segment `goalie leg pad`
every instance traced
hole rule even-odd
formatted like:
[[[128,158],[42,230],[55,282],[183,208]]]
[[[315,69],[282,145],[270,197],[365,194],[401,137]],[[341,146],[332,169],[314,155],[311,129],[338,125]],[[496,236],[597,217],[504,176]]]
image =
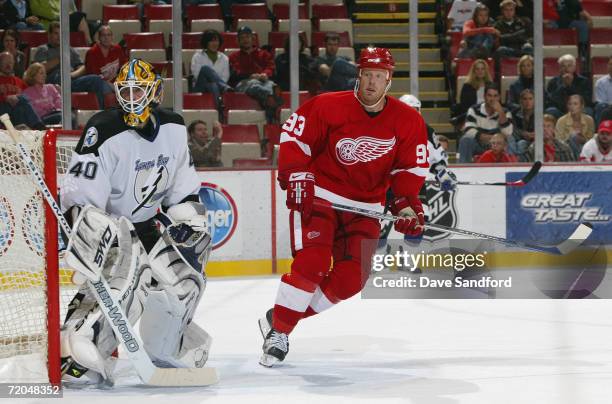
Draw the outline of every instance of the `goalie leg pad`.
[[[153,276],[158,282],[156,290],[150,292],[140,323],[140,333],[147,352],[159,366],[185,367],[189,365],[180,362],[179,358],[187,354],[183,348],[186,332],[205,288],[206,282],[204,275],[185,263],[174,248],[162,237],[156,244],[149,254]],[[190,347],[187,351],[197,349],[197,347]],[[202,347],[206,352],[207,357],[208,348]],[[188,363],[196,359],[186,359]],[[206,358],[200,357],[199,362]]]

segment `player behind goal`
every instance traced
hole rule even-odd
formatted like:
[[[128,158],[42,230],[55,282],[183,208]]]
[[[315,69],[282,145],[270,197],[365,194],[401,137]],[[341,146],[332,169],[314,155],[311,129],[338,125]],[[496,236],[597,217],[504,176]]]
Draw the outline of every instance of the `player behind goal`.
[[[111,108],[96,114],[88,121],[77,145],[61,188],[61,206],[74,224],[66,255],[67,265],[85,270],[94,262],[103,268],[103,273],[132,323],[140,319],[140,332],[146,351],[158,367],[202,367],[206,361],[211,340],[207,333],[191,321],[206,284],[204,269],[211,247],[211,239],[204,206],[199,201],[198,193],[200,184],[188,150],[186,129],[181,115],[157,107],[163,96],[162,82],[150,64],[135,58],[121,67],[115,83],[115,93],[121,108]],[[62,342],[62,372],[65,380],[94,383],[112,383],[111,353],[118,347],[118,341],[80,273],[75,272],[74,280],[83,284],[71,302],[61,334]],[[113,250],[106,262],[96,262],[96,249],[108,242],[113,242]],[[109,225],[119,229],[117,240],[105,240],[105,230]],[[157,230],[155,220],[160,207],[166,214],[162,232]]]
[[[302,318],[315,315],[356,294],[362,289],[370,271],[361,267],[361,258],[374,254],[375,242],[362,256],[361,241],[365,239],[378,240],[380,228],[378,220],[352,213],[333,211],[330,202],[382,212],[386,191],[390,184],[395,196],[391,208],[393,213],[404,218],[395,222],[395,229],[401,233],[416,235],[422,233],[424,226],[423,210],[418,194],[427,173],[427,130],[420,113],[386,94],[390,87],[394,64],[391,53],[385,48],[366,48],[360,52],[358,78],[354,90],[322,94],[302,105],[282,126],[279,160],[279,181],[281,188],[287,190],[287,205],[290,210],[291,247],[294,260],[289,273],[282,276],[274,307],[259,322],[264,341],[260,365],[271,366],[284,359],[289,349],[288,336]]]

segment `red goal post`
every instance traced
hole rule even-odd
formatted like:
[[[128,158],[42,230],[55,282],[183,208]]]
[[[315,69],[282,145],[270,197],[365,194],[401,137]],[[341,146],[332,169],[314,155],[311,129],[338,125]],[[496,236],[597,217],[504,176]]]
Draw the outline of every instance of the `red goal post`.
[[[71,282],[71,271],[60,269],[58,251],[58,228],[56,219],[37,188],[6,131],[0,131],[0,382],[48,382],[59,385],[61,379],[60,358],[60,327],[69,302],[77,289]],[[28,149],[33,160],[44,175],[45,182],[57,199],[58,184],[68,165],[74,148],[80,135],[79,131],[50,130],[46,132],[34,131],[21,131],[22,142]]]

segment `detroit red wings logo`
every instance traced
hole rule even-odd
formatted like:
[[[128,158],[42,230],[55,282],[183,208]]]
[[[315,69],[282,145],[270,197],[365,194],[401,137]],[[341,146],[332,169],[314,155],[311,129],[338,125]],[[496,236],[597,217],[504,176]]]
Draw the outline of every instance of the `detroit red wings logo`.
[[[356,139],[344,138],[337,142],[336,147],[336,153],[339,160],[346,165],[352,165],[358,162],[370,162],[386,154],[392,149],[396,142],[395,138],[384,140],[366,136],[361,136]]]

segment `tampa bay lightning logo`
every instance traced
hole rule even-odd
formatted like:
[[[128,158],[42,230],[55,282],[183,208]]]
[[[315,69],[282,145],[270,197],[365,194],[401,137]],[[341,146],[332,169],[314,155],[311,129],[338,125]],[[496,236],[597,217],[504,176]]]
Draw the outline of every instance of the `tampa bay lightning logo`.
[[[213,231],[213,249],[217,249],[230,240],[236,228],[238,220],[236,204],[228,192],[216,185],[211,183],[202,183],[199,193],[200,200],[207,209],[207,217]]]
[[[134,169],[137,172],[134,185],[134,197],[138,205],[132,211],[132,215],[144,207],[149,208],[155,205],[165,194],[168,187],[169,175],[167,167],[169,158],[161,154],[157,159],[147,160],[138,160],[135,162]]]
[[[2,257],[8,250],[14,241],[15,227],[15,218],[10,203],[6,197],[0,195],[0,257]]]
[[[83,142],[86,147],[90,147],[96,144],[98,140],[98,133],[96,128],[94,127],[90,127],[87,131],[84,138],[84,142]]]

